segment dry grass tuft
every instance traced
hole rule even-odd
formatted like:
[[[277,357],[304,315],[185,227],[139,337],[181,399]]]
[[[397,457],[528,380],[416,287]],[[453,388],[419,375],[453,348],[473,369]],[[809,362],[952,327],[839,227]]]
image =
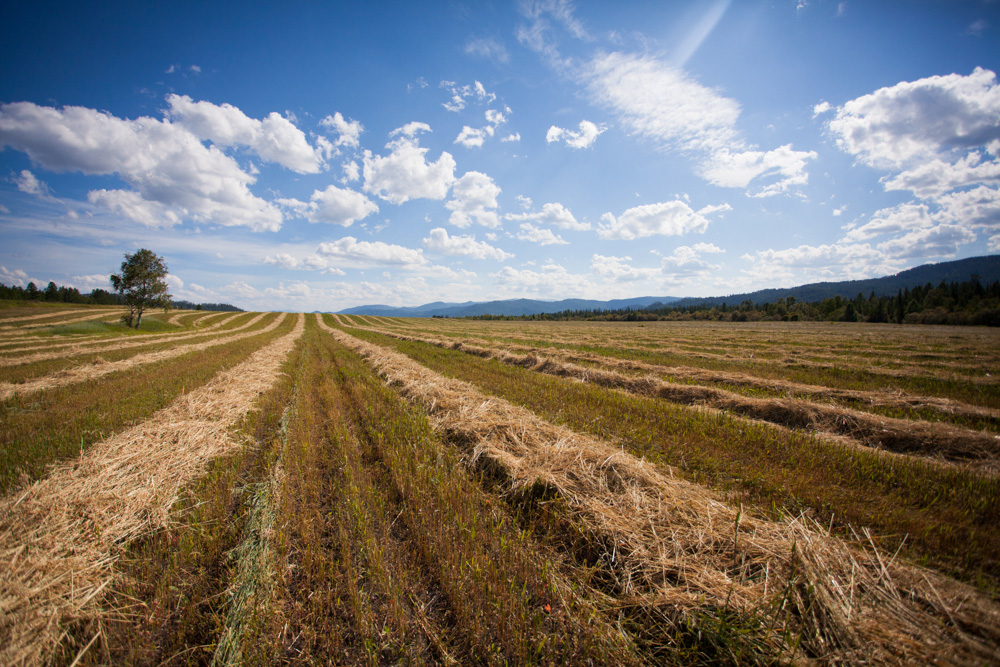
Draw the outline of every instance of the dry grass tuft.
[[[542,485],[564,502],[573,518],[603,549],[597,560],[625,604],[649,607],[683,623],[707,609],[732,610],[759,622],[758,631],[778,654],[788,645],[799,652],[789,657],[831,664],[897,664],[901,663],[976,664],[1000,662],[1000,607],[971,588],[941,575],[899,563],[881,553],[868,538],[848,544],[803,518],[772,522],[749,517],[719,501],[714,494],[600,441],[545,422],[528,411],[479,392],[473,386],[430,371],[405,356],[327,328],[341,342],[359,352],[407,397],[425,407],[436,427],[466,450],[469,464],[502,473],[512,494]]]
[[[221,374],[204,386],[185,395],[147,421],[95,445],[78,459],[57,465],[48,477],[0,501],[0,556],[5,564],[0,569],[0,665],[33,665],[48,662],[59,650],[69,623],[95,618],[98,601],[114,578],[113,565],[123,546],[143,532],[169,523],[169,511],[184,484],[202,474],[209,461],[241,445],[228,429],[252,408],[258,396],[274,383],[280,366],[304,330],[303,315],[292,332],[254,353],[248,360]]]

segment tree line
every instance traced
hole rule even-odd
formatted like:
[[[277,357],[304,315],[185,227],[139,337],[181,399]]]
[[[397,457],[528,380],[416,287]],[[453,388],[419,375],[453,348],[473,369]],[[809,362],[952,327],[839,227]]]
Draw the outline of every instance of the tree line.
[[[45,288],[40,290],[34,282],[29,282],[27,286],[10,286],[0,283],[0,300],[33,301],[53,302],[96,305],[126,305],[125,298],[121,295],[98,288],[86,294],[82,293],[75,287],[60,286],[53,282],[49,282]],[[225,303],[195,303],[183,300],[176,300],[171,303],[171,308],[197,310],[243,312],[241,308]]]
[[[900,289],[895,295],[857,294],[853,299],[837,296],[809,302],[797,300],[792,296],[779,298],[772,302],[756,303],[749,299],[733,305],[698,304],[679,306],[655,303],[647,307],[610,310],[567,310],[551,313],[516,316],[477,315],[465,319],[496,320],[576,320],[599,321],[673,321],[696,320],[742,322],[771,321],[832,321],[913,324],[939,324],[1000,326],[1000,280],[985,286],[974,274],[968,281],[933,284]]]

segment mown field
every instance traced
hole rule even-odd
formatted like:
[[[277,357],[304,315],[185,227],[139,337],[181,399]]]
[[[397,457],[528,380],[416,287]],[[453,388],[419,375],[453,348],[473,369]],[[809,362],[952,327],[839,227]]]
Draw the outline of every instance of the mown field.
[[[52,308],[5,303],[0,316],[0,665],[539,664],[821,664],[1000,664],[1000,331],[980,328],[800,323],[595,323],[495,322],[249,313],[172,312],[149,315],[138,333],[120,327],[116,309]]]

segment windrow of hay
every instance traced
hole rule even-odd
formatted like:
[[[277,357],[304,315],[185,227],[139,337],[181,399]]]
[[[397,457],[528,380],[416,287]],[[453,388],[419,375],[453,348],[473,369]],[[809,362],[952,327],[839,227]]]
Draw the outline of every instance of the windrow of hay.
[[[0,400],[5,400],[14,395],[24,395],[93,379],[112,373],[129,369],[140,365],[151,364],[217,346],[234,342],[273,331],[284,321],[287,313],[280,313],[276,319],[261,329],[215,338],[204,342],[178,346],[163,350],[136,355],[122,360],[109,362],[103,361],[58,371],[53,374],[36,378],[20,383],[0,382]],[[263,312],[246,325],[251,326],[268,314]]]
[[[82,317],[67,319],[63,319],[56,321],[13,326],[0,326],[0,330],[23,330],[63,325],[92,320],[109,319],[113,319],[119,317],[127,311],[122,310],[115,311],[105,311],[99,314],[92,314]]]
[[[0,318],[0,325],[6,325],[13,322],[22,322],[43,319],[48,319],[61,316],[76,315],[82,313],[94,313],[94,308],[87,308],[83,309],[54,310],[43,314],[39,314],[28,316],[6,317]]]
[[[194,333],[170,333],[136,337],[123,341],[119,339],[106,340],[100,343],[78,348],[79,341],[50,344],[16,350],[3,350],[4,353],[16,353],[39,349],[47,351],[24,356],[9,356],[0,358],[0,367],[29,364],[47,360],[98,352],[102,352],[140,347],[167,340],[178,341],[211,335],[216,326],[211,326]],[[228,331],[227,333],[237,332],[251,327],[270,313],[260,313],[249,321]],[[229,317],[226,322],[243,314],[240,313]]]
[[[914,327],[905,328],[911,336],[934,337],[937,353],[924,345],[905,353],[885,341],[907,340],[894,330],[867,330],[854,336],[844,327],[825,327],[818,323],[809,323],[811,329],[822,331],[824,335],[815,336],[805,331],[783,350],[781,341],[773,339],[773,329],[754,327],[742,332],[744,336],[758,335],[757,340],[747,341],[708,327],[698,332],[700,337],[688,339],[671,328],[669,334],[657,327],[650,327],[651,335],[633,326],[612,328],[605,324],[601,334],[585,335],[574,326],[571,333],[557,332],[549,328],[511,331],[509,337],[549,344],[585,345],[635,352],[653,352],[659,356],[676,356],[706,364],[738,364],[765,365],[789,371],[816,370],[854,371],[898,378],[940,378],[943,374],[978,384],[996,384],[996,378],[984,377],[984,373],[997,358],[993,351],[999,338],[995,331],[978,332],[962,328],[962,339],[975,338],[979,340],[972,355],[965,350],[964,360],[954,361],[954,341],[933,327],[919,327],[920,334],[915,333]],[[441,331],[454,334],[467,329],[441,327]],[[953,352],[950,356],[939,351],[942,347]],[[949,360],[934,362],[935,357]]]
[[[954,460],[976,460],[993,463],[1000,459],[1000,436],[941,423],[885,417],[850,408],[788,398],[756,398],[713,387],[670,383],[653,376],[640,377],[562,362],[535,354],[518,355],[501,349],[478,347],[461,342],[413,337],[380,330],[383,335],[435,345],[561,377],[568,377],[641,395],[658,397],[675,403],[710,407],[787,427],[847,436],[868,446],[884,448],[891,451]]]
[[[43,665],[57,650],[68,624],[100,615],[96,603],[114,577],[113,565],[125,544],[142,533],[169,521],[169,511],[183,486],[203,473],[209,461],[242,445],[228,429],[252,408],[258,396],[274,384],[282,364],[304,331],[305,318],[301,314],[293,331],[257,351],[249,359],[216,376],[209,383],[185,395],[143,423],[92,446],[81,458],[56,465],[50,475],[0,502],[0,665]]]
[[[995,410],[947,398],[914,394],[899,390],[889,391],[845,389],[763,377],[742,372],[714,370],[695,367],[661,365],[585,352],[549,347],[518,345],[506,345],[498,348],[493,341],[472,337],[463,337],[460,341],[431,339],[414,337],[414,339],[455,348],[456,341],[468,346],[488,347],[492,349],[525,354],[542,354],[565,361],[589,363],[612,369],[644,372],[698,382],[733,386],[812,397],[819,400],[845,401],[880,408],[913,409],[929,409],[942,414],[994,421],[1000,426],[1000,414]],[[391,333],[381,329],[371,329],[377,332],[399,337],[398,333]]]
[[[506,480],[512,494],[541,485],[553,491],[601,551],[598,565],[610,574],[625,606],[644,606],[675,619],[697,619],[699,612],[729,610],[759,621],[758,631],[775,647],[796,636],[801,658],[827,664],[899,664],[904,662],[965,665],[1000,662],[1000,607],[969,587],[935,573],[895,562],[862,540],[851,546],[802,519],[774,522],[749,517],[723,503],[707,489],[674,477],[672,469],[654,466],[603,442],[543,421],[529,411],[478,391],[474,386],[436,374],[403,355],[361,341],[324,325],[337,339],[366,358],[388,382],[427,411],[435,427],[467,452],[468,464]]]

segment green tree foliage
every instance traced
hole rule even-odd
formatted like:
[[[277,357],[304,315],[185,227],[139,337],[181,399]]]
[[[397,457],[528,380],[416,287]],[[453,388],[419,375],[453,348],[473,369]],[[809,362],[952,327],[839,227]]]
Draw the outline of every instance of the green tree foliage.
[[[165,280],[168,270],[163,258],[146,249],[141,249],[133,254],[124,254],[125,260],[121,266],[121,273],[111,275],[110,280],[113,287],[129,308],[129,314],[122,317],[128,327],[139,328],[144,311],[149,308],[161,307],[169,308],[171,296],[168,292],[168,286]]]

